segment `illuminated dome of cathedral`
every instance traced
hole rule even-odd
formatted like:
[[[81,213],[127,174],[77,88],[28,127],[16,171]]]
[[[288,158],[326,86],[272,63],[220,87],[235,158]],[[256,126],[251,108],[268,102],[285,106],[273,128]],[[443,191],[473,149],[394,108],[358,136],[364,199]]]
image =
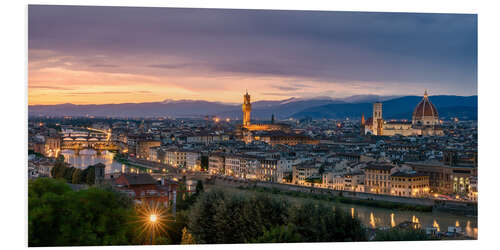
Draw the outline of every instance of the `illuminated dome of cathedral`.
[[[420,125],[437,125],[439,121],[438,120],[439,118],[437,110],[435,106],[430,102],[428,98],[427,91],[425,91],[423,99],[422,99],[416,107],[413,113],[413,118],[412,120],[413,124]]]

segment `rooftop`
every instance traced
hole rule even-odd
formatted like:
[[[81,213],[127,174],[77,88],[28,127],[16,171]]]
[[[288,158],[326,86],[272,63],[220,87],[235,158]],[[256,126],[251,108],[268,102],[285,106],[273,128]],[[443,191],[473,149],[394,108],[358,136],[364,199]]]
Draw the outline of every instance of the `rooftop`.
[[[391,175],[391,176],[396,177],[420,177],[427,176],[429,175],[422,174],[415,172],[405,172],[400,171],[396,172],[392,174]]]

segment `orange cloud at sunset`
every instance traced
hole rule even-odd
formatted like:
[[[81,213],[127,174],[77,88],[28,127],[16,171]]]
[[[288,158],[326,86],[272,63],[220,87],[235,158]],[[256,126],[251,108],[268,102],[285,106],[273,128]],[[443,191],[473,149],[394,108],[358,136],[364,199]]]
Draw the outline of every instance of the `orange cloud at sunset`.
[[[62,103],[87,104],[158,102],[167,99],[188,99],[240,103],[245,89],[249,90],[253,100],[283,100],[291,97],[306,98],[322,96],[340,98],[356,95],[420,95],[424,89],[432,89],[432,94],[477,95],[477,17],[473,15],[449,15],[425,14],[426,22],[422,22],[422,16],[417,14],[336,12],[285,11],[148,8],[31,5],[28,14],[28,105],[58,104]],[[450,46],[449,40],[454,40],[454,46]]]
[[[391,84],[386,83],[384,88],[380,88],[381,84],[366,83],[360,82],[338,83],[281,76],[257,76],[240,73],[214,72],[208,68],[192,64],[188,66],[177,67],[174,65],[189,65],[170,62],[171,58],[165,57],[161,59],[151,60],[145,57],[135,57],[133,61],[125,56],[82,56],[68,55],[47,51],[30,50],[28,95],[29,105],[48,105],[65,103],[80,104],[98,104],[152,102],[158,102],[168,99],[176,100],[189,99],[225,102],[237,103],[241,102],[243,92],[247,89],[251,92],[254,100],[281,100],[292,97],[312,97],[319,96],[344,97],[368,90],[372,93],[385,94],[393,94]],[[164,62],[159,65],[157,61]]]

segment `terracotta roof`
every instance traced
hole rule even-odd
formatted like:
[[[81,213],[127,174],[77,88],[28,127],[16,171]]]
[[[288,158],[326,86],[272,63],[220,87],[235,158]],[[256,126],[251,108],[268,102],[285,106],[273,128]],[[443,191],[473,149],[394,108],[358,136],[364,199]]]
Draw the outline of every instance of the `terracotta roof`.
[[[438,117],[438,113],[437,110],[434,105],[430,102],[428,98],[427,94],[426,92],[423,98],[416,107],[413,113],[413,116],[417,118],[419,118],[425,116],[433,116],[437,118]]]
[[[373,118],[371,117],[369,117],[365,122],[366,125],[372,125],[373,123]]]
[[[391,175],[391,176],[398,177],[421,177],[428,176],[428,175],[415,172],[412,172],[412,173],[397,171],[399,172],[396,172],[392,174]]]
[[[365,169],[374,170],[381,170],[390,171],[393,167],[394,169],[394,166],[385,164],[368,164],[365,168]]]
[[[131,185],[142,185],[153,184],[157,184],[157,182],[151,175],[147,174],[123,174],[123,177],[126,178],[126,179],[130,186]]]
[[[412,124],[412,122],[410,121],[386,121],[387,124],[403,124],[407,125],[408,124]]]

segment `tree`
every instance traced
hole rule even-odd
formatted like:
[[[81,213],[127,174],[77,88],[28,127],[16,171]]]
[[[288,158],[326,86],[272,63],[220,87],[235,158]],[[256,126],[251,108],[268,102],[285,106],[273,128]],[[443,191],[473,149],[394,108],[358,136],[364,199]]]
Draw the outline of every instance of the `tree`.
[[[418,229],[409,229],[393,228],[393,229],[382,231],[377,231],[374,240],[377,241],[409,241],[428,240],[430,239],[426,234],[424,230]]]
[[[39,178],[34,181],[29,181],[28,186],[28,199],[32,198],[37,199],[41,197],[45,194],[49,194],[49,193],[57,195],[61,195],[72,190],[64,181],[51,179],[52,178]]]
[[[288,222],[295,225],[299,233],[303,238],[304,242],[321,242],[344,241],[361,241],[366,240],[366,235],[360,221],[349,216],[343,210],[337,209],[334,211],[332,207],[327,206],[323,203],[313,202],[306,202],[292,209]]]
[[[321,165],[318,170],[319,175],[322,176],[323,172],[324,174],[325,169],[323,165]]]
[[[335,211],[330,207],[318,202],[310,202],[292,205],[285,200],[262,194],[255,194],[249,195],[243,194],[228,194],[221,190],[211,190],[202,194],[190,210],[188,228],[196,242],[200,244],[221,243],[275,242],[320,242],[343,241],[358,241],[365,240],[365,232],[359,221],[349,216],[342,210]]]
[[[94,185],[95,183],[95,167],[91,165],[92,166],[88,166],[83,172],[85,173],[82,173],[82,181],[80,182],[90,185]]]
[[[219,238],[221,238],[220,234],[224,232],[217,232],[218,226],[216,223],[215,216],[217,213],[217,207],[225,207],[219,204],[225,200],[225,194],[219,190],[215,191],[207,192],[200,196],[197,202],[193,206],[190,211],[188,226],[189,230],[193,235],[196,242],[201,244],[208,243],[217,243]]]
[[[130,217],[133,211],[131,200],[122,194],[110,190],[93,188],[79,191],[72,191],[64,181],[47,178],[40,178],[29,182],[28,195],[28,246],[79,246],[102,245],[117,245],[130,244],[133,237],[133,231],[130,226]]]
[[[270,230],[266,230],[263,235],[252,241],[252,243],[284,243],[282,242],[291,243],[302,242],[304,241],[300,234],[297,231],[295,225],[292,224],[288,225],[274,226]]]
[[[65,167],[63,177],[67,182],[71,183],[73,178],[73,174],[76,169],[77,168],[71,167]]]
[[[66,164],[64,161],[64,155],[60,154],[56,159],[53,167],[51,170],[51,176],[54,178],[65,178]]]
[[[58,165],[63,165],[64,167],[65,163],[65,158],[63,154],[60,154],[56,159],[55,164]]]
[[[202,181],[200,180],[197,181],[196,189],[195,191],[197,195],[198,195],[204,191],[204,187]]]
[[[83,183],[81,181],[82,170],[78,169],[75,169],[74,173],[73,171],[72,179],[71,183],[74,184],[79,184]]]

